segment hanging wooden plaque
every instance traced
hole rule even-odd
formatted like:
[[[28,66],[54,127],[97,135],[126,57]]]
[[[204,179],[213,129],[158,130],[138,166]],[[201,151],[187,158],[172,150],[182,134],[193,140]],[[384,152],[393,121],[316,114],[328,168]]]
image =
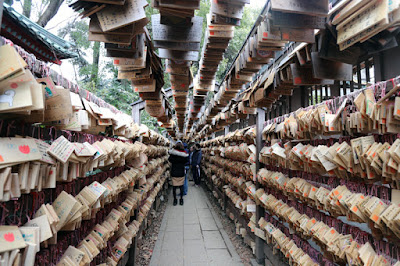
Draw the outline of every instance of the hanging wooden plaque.
[[[189,1],[185,0],[160,0],[159,2],[159,6],[161,7],[165,7],[181,9],[200,9],[200,1],[198,0],[193,0]]]
[[[119,6],[111,6],[104,9],[96,13],[100,26],[103,31],[110,31],[115,30],[136,22],[142,20],[146,19],[146,15],[145,12],[144,7],[147,6],[147,1],[143,0],[126,0],[126,1],[123,7]]]
[[[320,16],[327,17],[329,10],[329,0],[271,0],[271,9],[275,11],[281,11],[287,13],[293,13],[309,15],[316,16]]]
[[[152,15],[152,20],[153,40],[158,41],[184,42],[198,43],[201,41],[202,33],[203,18],[196,16],[192,18],[193,25],[186,30],[182,30],[178,28],[173,27],[161,24],[160,23],[160,14],[155,14],[157,15]]]
[[[333,85],[335,80],[318,79],[313,76],[313,71],[312,66],[301,66],[301,67],[295,63],[290,64],[292,72],[293,78],[293,83],[295,86],[308,85]]]
[[[315,38],[314,29],[303,29],[285,28],[280,28],[282,35],[282,40],[287,41],[303,42],[310,43],[315,43]]]
[[[117,35],[101,34],[89,32],[88,39],[90,41],[96,41],[101,42],[118,44],[125,45],[130,45],[132,41],[132,36],[126,35]]]
[[[183,42],[179,42],[159,41],[154,41],[153,43],[155,48],[162,48],[171,50],[186,51],[199,51],[200,49],[200,43]]]
[[[351,64],[347,64],[324,59],[318,56],[318,52],[311,52],[312,59],[313,73],[315,78],[321,79],[342,80],[351,81],[353,77],[353,68]]]
[[[107,34],[112,35],[133,35],[135,29],[134,28],[134,24],[133,24],[126,26],[112,31],[108,31]],[[91,18],[89,24],[89,31],[93,33],[97,33],[101,34],[105,32],[101,29],[101,28],[98,20],[96,16],[95,16]]]
[[[212,13],[223,16],[238,19],[242,19],[243,13],[243,6],[234,5],[226,3],[224,3],[220,1],[212,1],[211,6],[211,13]]]
[[[338,43],[344,42],[355,36],[359,33],[383,21],[388,22],[388,1],[379,1],[372,5],[364,11],[359,13],[357,17],[354,17],[351,21],[345,22],[337,26],[338,32]]]
[[[285,13],[277,11],[271,11],[272,17],[272,22],[274,27],[292,28],[315,29],[325,29],[326,18],[322,17],[312,16],[300,14],[293,14]]]
[[[162,58],[175,60],[192,61],[198,61],[198,59],[199,53],[196,51],[174,51],[160,48],[159,51],[159,57]]]
[[[240,26],[240,19],[224,16],[223,15],[213,14],[212,17],[212,23],[215,24],[229,25]]]
[[[126,0],[86,0],[84,1],[90,2],[101,3],[113,5],[124,5],[125,1]]]

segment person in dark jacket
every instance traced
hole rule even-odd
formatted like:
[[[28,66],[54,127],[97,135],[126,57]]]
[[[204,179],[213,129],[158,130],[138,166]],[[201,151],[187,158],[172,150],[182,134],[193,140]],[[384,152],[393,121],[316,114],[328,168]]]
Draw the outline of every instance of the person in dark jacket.
[[[199,143],[196,143],[194,146],[194,150],[191,156],[191,163],[193,178],[196,186],[200,185],[200,167],[202,156],[201,148]]]
[[[171,173],[173,189],[173,194],[174,198],[173,205],[175,206],[177,205],[176,190],[178,187],[180,190],[180,205],[183,205],[183,196],[184,192],[183,189],[185,178],[185,164],[187,163],[188,159],[188,154],[185,152],[184,147],[181,141],[178,141],[175,146],[174,148],[169,151],[169,160],[172,164],[171,169]]]

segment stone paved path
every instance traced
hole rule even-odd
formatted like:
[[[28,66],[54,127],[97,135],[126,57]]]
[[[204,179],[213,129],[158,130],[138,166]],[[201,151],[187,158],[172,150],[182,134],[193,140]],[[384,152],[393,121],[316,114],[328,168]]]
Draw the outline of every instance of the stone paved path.
[[[185,202],[183,206],[172,206],[172,191],[170,194],[167,208],[163,219],[158,237],[149,266],[166,266],[195,265],[204,266],[208,265],[213,266],[237,266],[242,265],[241,260],[217,216],[212,209],[211,205],[202,188],[192,186],[193,182],[190,182],[188,195],[184,197]]]

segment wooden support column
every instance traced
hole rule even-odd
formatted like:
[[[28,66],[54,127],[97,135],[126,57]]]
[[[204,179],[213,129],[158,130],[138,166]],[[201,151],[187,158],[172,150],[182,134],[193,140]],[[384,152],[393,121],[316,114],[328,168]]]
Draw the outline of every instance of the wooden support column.
[[[132,117],[134,122],[140,125],[141,123],[141,112],[145,107],[145,102],[141,100],[138,101],[132,104]]]
[[[226,193],[223,193],[223,210],[225,215],[227,210],[228,204],[228,197]],[[232,126],[226,126],[225,129],[225,136],[229,134],[230,130],[230,127]],[[223,183],[226,185],[229,183],[226,181]]]
[[[254,178],[256,185],[257,190],[262,187],[259,183],[257,179],[257,174],[260,168],[259,155],[262,148],[262,132],[264,127],[265,119],[265,110],[257,107],[256,136],[256,174]],[[258,264],[264,265],[265,261],[265,257],[264,250],[265,241],[260,237],[256,236],[256,260]],[[256,223],[258,223],[259,219],[265,215],[265,211],[263,207],[257,204],[256,213]]]
[[[331,93],[331,97],[335,97],[340,96],[340,81],[335,81],[335,84],[330,86]]]

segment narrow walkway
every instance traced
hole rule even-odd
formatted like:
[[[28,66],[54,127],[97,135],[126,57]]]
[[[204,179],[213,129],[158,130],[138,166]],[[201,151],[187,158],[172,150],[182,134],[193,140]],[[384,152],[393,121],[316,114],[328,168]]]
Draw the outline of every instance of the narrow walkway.
[[[184,265],[187,266],[191,265],[230,266],[243,265],[236,251],[216,214],[213,210],[211,205],[203,189],[199,187],[194,187],[190,181],[188,195],[184,197],[185,202],[183,206],[172,206],[172,192],[170,192],[168,205],[163,219],[158,237],[153,254],[151,259],[150,266],[165,266],[169,265],[174,266]]]

